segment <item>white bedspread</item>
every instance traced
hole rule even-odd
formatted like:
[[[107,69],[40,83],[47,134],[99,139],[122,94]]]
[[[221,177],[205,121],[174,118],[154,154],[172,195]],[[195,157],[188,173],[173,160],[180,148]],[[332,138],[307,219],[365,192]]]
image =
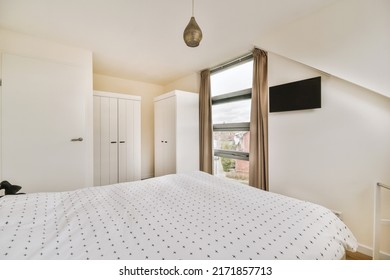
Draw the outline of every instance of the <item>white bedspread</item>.
[[[263,191],[200,172],[190,174],[172,175],[135,182],[99,187],[91,187],[69,192],[37,193],[14,196],[6,196],[0,199],[0,259],[207,259],[341,259],[346,249],[354,251],[357,247],[356,240],[348,228],[329,210],[318,205]]]

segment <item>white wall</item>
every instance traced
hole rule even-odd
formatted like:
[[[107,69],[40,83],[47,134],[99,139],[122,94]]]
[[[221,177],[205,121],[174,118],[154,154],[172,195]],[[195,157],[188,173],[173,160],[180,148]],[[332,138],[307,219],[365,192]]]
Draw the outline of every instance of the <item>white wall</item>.
[[[373,193],[376,182],[380,181],[390,185],[390,99],[384,96],[336,77],[324,73],[308,66],[269,52],[269,86],[322,75],[322,109],[276,113],[269,114],[269,134],[270,186],[271,191],[310,201],[342,213],[342,218],[356,236],[360,245],[359,251],[370,255],[372,243],[373,207]],[[383,226],[382,231],[382,239],[381,250],[390,253],[389,227]],[[382,210],[390,219],[390,193],[384,192]],[[192,81],[186,88],[199,87],[198,81],[191,75],[181,81]]]
[[[93,74],[93,86],[95,90],[114,92],[138,96],[141,96],[141,128],[142,132],[141,137],[141,177],[144,178],[154,177],[154,107],[153,98],[165,92],[163,86],[135,81],[113,77],[97,74]]]
[[[272,32],[254,42],[257,46],[308,65],[384,95],[390,97],[390,38],[389,34],[390,20],[390,1],[386,0],[345,0],[343,1],[336,1],[328,7],[308,16]]]
[[[86,85],[90,84],[90,90],[85,90],[85,98],[86,102],[85,113],[85,129],[86,133],[84,139],[86,143],[87,151],[85,161],[87,172],[85,186],[91,186],[93,183],[93,137],[92,92],[92,53],[89,51],[67,46],[39,38],[21,34],[2,29],[0,29],[0,53],[8,53],[33,58],[66,64],[78,67],[81,71],[83,80]],[[53,187],[53,191],[58,191],[54,185]],[[0,95],[1,93],[1,86],[0,88]]]
[[[390,0],[345,0],[335,2],[329,6],[311,15],[284,26],[257,40],[254,44],[271,52],[315,68],[333,75],[323,75],[323,109],[313,111],[270,114],[270,176],[271,190],[314,201],[343,213],[344,220],[351,228],[361,245],[360,252],[371,254],[372,239],[373,191],[376,182],[390,183],[390,100],[390,41],[388,29],[390,25]],[[269,79],[270,85],[322,74],[309,67],[283,59],[274,55],[270,55]],[[390,227],[383,226],[382,250],[390,254]],[[390,195],[386,191],[384,210],[388,218],[390,211]]]
[[[200,73],[194,73],[192,74],[177,80],[169,84],[164,86],[164,92],[169,92],[175,90],[180,90],[190,92],[199,93],[200,85]]]
[[[372,246],[373,202],[373,192],[376,182],[381,181],[386,184],[390,184],[390,98],[375,93],[335,77],[327,75],[301,64],[269,53],[269,86],[322,75],[322,109],[275,113],[269,114],[269,133],[270,187],[271,191],[314,202],[334,210],[342,212],[343,219],[350,228],[357,238],[361,246],[359,250],[370,255],[368,248]],[[382,250],[390,253],[390,239],[383,237]],[[390,193],[383,198],[387,205],[383,206],[385,213],[390,213]],[[383,227],[383,235],[389,236],[390,230]]]

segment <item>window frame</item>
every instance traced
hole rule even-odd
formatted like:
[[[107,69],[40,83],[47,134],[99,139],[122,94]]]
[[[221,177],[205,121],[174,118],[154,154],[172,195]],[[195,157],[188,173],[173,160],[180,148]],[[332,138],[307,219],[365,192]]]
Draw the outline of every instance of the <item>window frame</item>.
[[[252,96],[252,87],[248,88],[238,89],[231,92],[219,94],[215,96],[211,96],[210,99],[211,107],[221,104],[247,100],[249,99],[251,102]],[[248,122],[232,122],[218,123],[212,124],[213,142],[214,142],[215,132],[250,132],[250,113]],[[249,162],[250,153],[248,152],[230,150],[220,149],[215,149],[213,143],[213,154],[214,160],[218,160],[224,158],[237,160]],[[215,67],[210,70],[211,75],[228,70],[231,68],[235,67],[250,61],[253,63],[253,56],[252,52],[240,57]],[[217,171],[214,169],[213,173]]]
[[[212,97],[211,100],[212,106],[226,103],[249,99],[251,99],[252,95],[252,88],[249,88],[241,90],[232,92]],[[213,132],[228,131],[250,131],[250,122],[242,122],[238,123],[231,123],[217,124],[213,124]],[[249,153],[247,152],[228,150],[218,149],[214,149],[214,156],[240,160],[249,161]]]
[[[252,93],[252,88],[248,88],[246,89],[245,89],[228,93],[215,96],[213,96],[211,100],[212,104],[212,106],[215,105],[221,104],[238,101],[242,100],[251,99]]]

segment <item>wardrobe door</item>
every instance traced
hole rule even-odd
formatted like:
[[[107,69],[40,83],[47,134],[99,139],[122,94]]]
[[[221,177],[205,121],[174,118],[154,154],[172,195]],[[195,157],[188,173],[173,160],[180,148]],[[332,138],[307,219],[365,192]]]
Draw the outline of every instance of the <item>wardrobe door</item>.
[[[109,183],[112,184],[118,183],[118,104],[117,99],[113,98],[109,98],[109,139],[110,143],[109,150]]]
[[[176,174],[176,97],[166,98],[164,107],[165,113],[165,125],[164,123],[165,128],[164,143],[165,159],[164,163],[165,169],[165,174]]]
[[[140,131],[141,127],[140,118],[140,102],[131,100],[119,99],[118,101],[118,105],[119,151],[118,160],[119,158],[119,182],[127,182],[141,179],[141,174],[140,161],[141,157],[140,150]]]
[[[94,143],[93,141],[94,157],[94,186],[100,186],[101,184],[101,97],[97,96],[93,96],[93,129],[94,137],[93,135]]]
[[[108,185],[110,182],[110,139],[109,135],[110,129],[110,99],[106,97],[100,97],[100,118],[99,122],[100,126],[100,185]]]
[[[130,173],[129,180],[132,181],[137,180],[141,180],[141,101],[131,101],[133,111],[131,112],[127,111],[128,117],[133,116],[133,120],[132,131],[128,131],[127,134],[128,139],[132,139],[132,159],[130,162],[130,168],[129,166]]]
[[[100,108],[95,110],[100,112],[100,119],[94,118],[98,123],[95,127],[94,136],[95,146],[95,153],[94,153],[96,169],[100,169],[100,182],[96,181],[95,185],[104,185],[113,184],[118,182],[118,152],[117,135],[118,131],[117,118],[117,99],[106,97],[95,97],[101,101],[94,103],[98,106],[100,102]],[[100,143],[100,152],[97,150]],[[100,163],[100,167],[96,165]]]
[[[154,117],[155,125],[155,176],[161,176],[165,174],[165,169],[164,171],[165,163],[164,165],[165,153],[164,145],[165,123],[166,123],[165,118],[166,117],[165,110],[165,100],[156,101],[154,107],[155,113],[155,119]]]
[[[128,181],[128,163],[131,159],[131,137],[127,137],[127,132],[131,130],[132,122],[132,118],[128,119],[127,112],[132,110],[132,108],[127,108],[132,105],[128,100],[122,99],[118,99],[118,138],[119,142],[118,149],[118,182],[124,182]]]

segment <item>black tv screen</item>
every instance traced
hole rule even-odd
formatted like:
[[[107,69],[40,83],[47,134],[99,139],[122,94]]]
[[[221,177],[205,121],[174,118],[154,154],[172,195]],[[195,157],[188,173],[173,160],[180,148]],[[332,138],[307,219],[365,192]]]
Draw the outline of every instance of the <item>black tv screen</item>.
[[[321,77],[312,78],[284,84],[273,86],[269,88],[269,100],[270,112],[278,112],[310,109],[321,108]]]

